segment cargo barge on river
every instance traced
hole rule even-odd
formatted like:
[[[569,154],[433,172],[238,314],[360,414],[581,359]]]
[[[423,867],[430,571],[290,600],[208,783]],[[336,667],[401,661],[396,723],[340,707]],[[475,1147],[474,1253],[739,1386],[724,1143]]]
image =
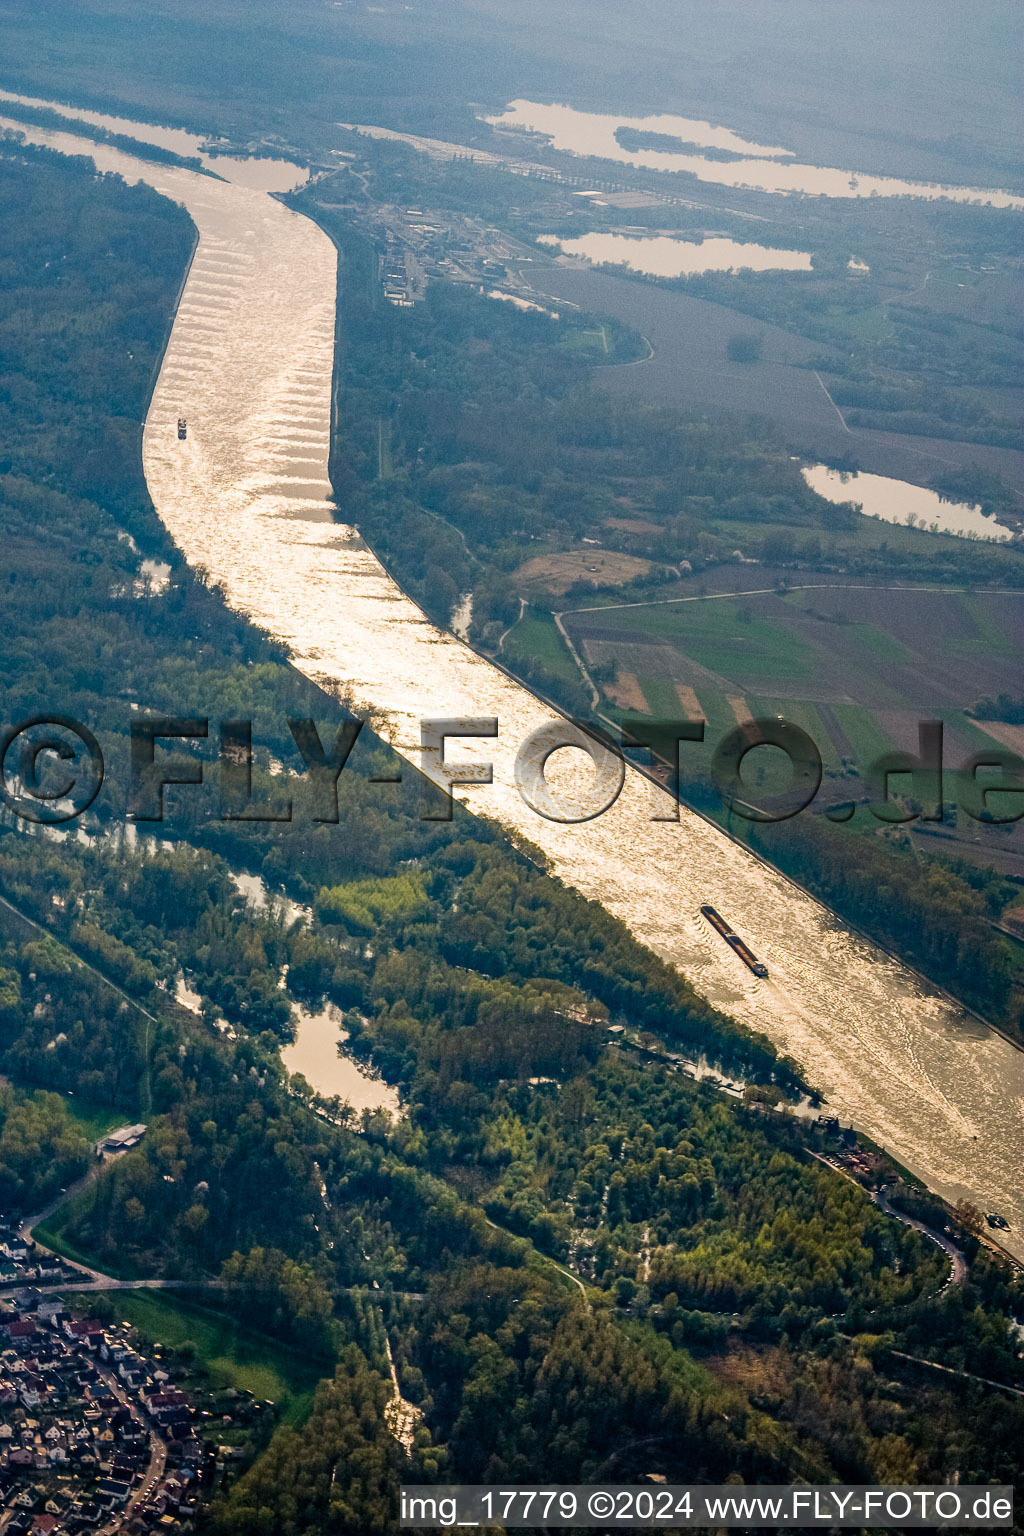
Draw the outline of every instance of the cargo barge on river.
[[[712,905],[703,905],[700,909],[701,913],[724,939],[755,976],[764,979],[768,978],[768,969],[752,952]]]

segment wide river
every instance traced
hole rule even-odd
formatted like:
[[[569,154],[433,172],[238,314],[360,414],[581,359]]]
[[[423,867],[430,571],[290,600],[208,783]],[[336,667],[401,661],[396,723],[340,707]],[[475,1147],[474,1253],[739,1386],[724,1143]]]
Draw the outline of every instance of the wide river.
[[[448,759],[493,763],[493,783],[461,791],[469,804],[543,847],[556,874],[623,920],[645,944],[682,970],[710,1001],[767,1035],[801,1064],[844,1120],[854,1122],[947,1198],[967,1197],[1011,1221],[1005,1243],[1024,1258],[1024,1055],[891,959],[843,927],[824,907],[685,808],[676,822],[651,820],[652,788],[632,769],[612,810],[580,825],[547,821],[528,808],[516,789],[512,763],[523,738],[552,718],[546,706],[425,616],[397,587],[353,529],[332,519],[328,476],[337,265],[335,247],[314,224],[255,187],[145,162],[70,135],[29,128],[28,137],[148,184],[187,207],[200,238],[145,425],[144,468],[155,507],[187,560],[222,582],[232,604],[287,644],[297,666],[314,679],[341,685],[401,755],[420,766],[420,720],[425,717],[495,717],[501,728],[496,740],[449,742]],[[769,967],[770,980],[756,980],[699,915],[700,905],[710,902],[726,915]],[[178,415],[188,416],[188,440],[177,440]]]

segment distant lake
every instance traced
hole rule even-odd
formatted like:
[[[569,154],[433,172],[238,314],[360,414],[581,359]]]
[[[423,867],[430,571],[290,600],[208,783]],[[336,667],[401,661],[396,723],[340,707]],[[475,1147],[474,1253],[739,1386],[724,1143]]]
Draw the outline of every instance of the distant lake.
[[[914,525],[949,534],[1004,542],[1012,538],[1011,531],[984,515],[979,506],[942,500],[936,492],[905,481],[863,472],[849,473],[817,465],[801,469],[803,477],[813,490],[833,503],[860,503],[865,514],[895,524]]]
[[[701,181],[739,188],[751,188],[771,193],[823,195],[838,198],[894,197],[899,196],[970,203],[990,203],[993,207],[1024,209],[1024,198],[1002,191],[905,180],[795,162],[789,149],[755,144],[728,130],[702,121],[666,114],[641,117],[579,111],[565,104],[545,104],[518,98],[511,102],[504,113],[483,119],[492,126],[536,132],[548,138],[555,149],[579,156],[600,158],[652,171],[689,173]],[[680,150],[657,148],[625,149],[616,135],[623,129],[677,139]],[[700,153],[701,148],[741,158],[716,159]]]
[[[722,237],[708,238],[699,243],[663,235],[641,236],[596,232],[569,239],[544,234],[538,238],[542,243],[557,246],[566,254],[581,257],[595,264],[626,264],[631,270],[661,277],[675,277],[713,271],[768,270],[811,271],[810,253],[772,248]]]

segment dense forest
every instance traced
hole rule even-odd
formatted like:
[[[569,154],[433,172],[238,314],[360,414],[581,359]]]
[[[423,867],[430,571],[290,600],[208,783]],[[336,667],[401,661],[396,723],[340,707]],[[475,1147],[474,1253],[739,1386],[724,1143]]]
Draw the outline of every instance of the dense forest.
[[[83,1166],[89,1145],[66,1096],[146,1120],[146,1138],[62,1210],[56,1238],[115,1272],[224,1277],[237,1315],[322,1362],[323,1381],[308,1417],[253,1450],[206,1518],[216,1532],[394,1531],[398,1482],[501,1478],[692,1478],[1011,1481],[1018,1472],[1024,1400],[901,1361],[894,1349],[1009,1384],[1023,1380],[1012,1318],[1024,1311],[1020,1282],[970,1237],[968,1282],[948,1288],[942,1255],[805,1152],[820,1134],[768,1106],[797,1086],[796,1068],[706,1004],[600,909],[554,881],[531,854],[460,810],[451,823],[420,821],[418,785],[386,801],[369,781],[388,756],[366,726],[339,783],[339,824],[285,828],[214,822],[183,792],[157,841],[124,833],[127,706],[252,717],[263,752],[298,765],[283,725],[289,715],[337,726],[342,713],[169,551],[140,479],[139,421],[191,236],[181,211],[79,164],[21,150],[0,159],[1,222],[3,267],[19,299],[2,312],[4,471],[0,487],[4,721],[52,705],[90,722],[112,768],[102,795],[75,832],[43,836],[6,817],[0,826],[0,1039],[0,1172],[10,1205],[23,1212]],[[279,1046],[291,1033],[289,996],[338,1003],[355,1051],[403,1090],[398,1120],[321,1099],[283,1069]],[[608,1047],[607,1024],[618,1021],[688,1055],[703,1055],[751,1085],[747,1102],[730,1102],[659,1060]],[[390,1431],[388,1347],[416,1425],[408,1453]],[[242,869],[305,906],[300,914],[239,891]],[[144,582],[141,552],[167,554],[174,569],[164,592]],[[174,1002],[180,970],[202,997],[201,1015]]]
[[[88,1169],[91,1149],[78,1124],[68,1112],[65,1101],[58,1095],[40,1090],[30,1094],[7,1083],[0,1083],[0,1212],[40,1208],[61,1189]],[[0,969],[0,1013],[13,1011],[18,973]]]

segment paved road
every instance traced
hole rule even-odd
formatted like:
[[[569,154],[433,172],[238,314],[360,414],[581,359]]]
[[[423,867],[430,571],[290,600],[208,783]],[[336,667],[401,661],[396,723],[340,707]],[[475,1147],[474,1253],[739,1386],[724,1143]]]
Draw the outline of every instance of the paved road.
[[[18,1236],[25,1244],[34,1243],[37,1252],[59,1258],[66,1263],[63,1256],[33,1236],[34,1229],[48,1219],[59,1209],[94,1181],[107,1166],[124,1154],[120,1152],[101,1153],[86,1173],[54,1198],[44,1209],[25,1218],[19,1227]],[[113,1283],[110,1277],[81,1263],[76,1263],[75,1268],[84,1273],[98,1286],[105,1282]],[[16,1285],[14,1289],[21,1289],[22,1285]]]
[[[10,1295],[28,1287],[39,1294],[62,1294],[72,1290],[76,1292],[91,1293],[127,1291],[141,1289],[185,1289],[190,1288],[211,1289],[227,1289],[230,1283],[219,1279],[178,1279],[146,1278],[123,1280],[103,1275],[80,1266],[74,1266],[84,1273],[95,1278],[79,1281],[73,1273],[70,1279],[41,1285],[23,1281],[0,1286],[0,1295]],[[67,1267],[72,1268],[69,1261],[64,1260]]]
[[[587,1287],[584,1281],[553,1258],[539,1249],[534,1249],[540,1258],[553,1267],[561,1274],[580,1289],[589,1307],[590,1305],[587,1293]],[[491,1228],[511,1237],[519,1237],[522,1235],[513,1232],[490,1219],[485,1216],[484,1219]]]
[[[99,1177],[124,1152],[103,1152],[98,1155],[86,1174],[62,1191],[42,1210],[25,1218],[19,1228],[18,1235],[25,1244],[34,1243],[36,1252],[58,1258],[65,1266],[85,1278],[31,1287],[43,1294],[61,1293],[73,1289],[84,1292],[94,1292],[142,1289],[167,1289],[191,1287],[206,1288],[224,1288],[225,1282],[215,1279],[180,1280],[156,1278],[124,1280],[111,1276],[80,1261],[69,1260],[34,1236],[34,1230]],[[17,1281],[0,1287],[0,1295],[11,1294],[25,1288],[29,1282]]]
[[[967,1278],[968,1268],[965,1256],[949,1237],[892,1207],[884,1191],[880,1189],[871,1197],[881,1210],[935,1242],[947,1254],[951,1262],[951,1274],[947,1285],[961,1286]]]
[[[905,1214],[891,1205],[883,1190],[873,1192],[865,1190],[871,1200],[886,1214],[932,1240],[948,1255],[951,1265],[951,1274],[941,1289],[963,1284],[967,1277],[968,1267],[964,1254],[947,1236],[936,1231],[917,1219]],[[805,1148],[809,1155],[862,1190],[864,1186],[846,1169],[826,1156],[809,1148]]]
[[[94,1279],[78,1281],[73,1274],[70,1279],[41,1285],[25,1281],[18,1281],[0,1286],[0,1296],[11,1295],[22,1289],[30,1288],[39,1295],[77,1293],[114,1293],[141,1289],[156,1290],[187,1290],[191,1289],[227,1291],[252,1288],[238,1283],[217,1278],[192,1278],[188,1279],[152,1278],[118,1279],[76,1266],[83,1273],[94,1275]],[[429,1293],[386,1290],[369,1284],[338,1288],[346,1293],[365,1295],[378,1301],[390,1298],[423,1302],[430,1300]]]
[[[1000,1382],[916,1356],[893,1349],[888,1352],[899,1359],[906,1360],[939,1372],[975,1382],[1024,1398],[1024,1390],[1005,1383]]]
[[[122,1529],[125,1522],[139,1505],[154,1492],[161,1481],[166,1468],[166,1445],[148,1416],[139,1404],[130,1401],[119,1378],[108,1367],[97,1362],[97,1371],[107,1388],[121,1404],[137,1412],[148,1432],[150,1453],[149,1462],[142,1482],[122,1509],[113,1513],[110,1520],[98,1529],[97,1536],[110,1536]]]

